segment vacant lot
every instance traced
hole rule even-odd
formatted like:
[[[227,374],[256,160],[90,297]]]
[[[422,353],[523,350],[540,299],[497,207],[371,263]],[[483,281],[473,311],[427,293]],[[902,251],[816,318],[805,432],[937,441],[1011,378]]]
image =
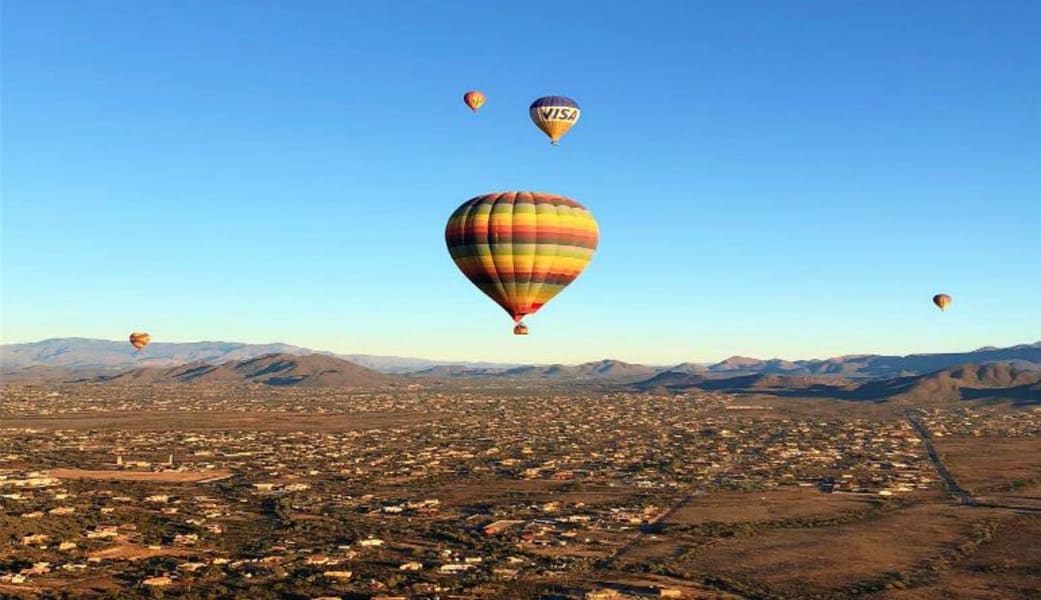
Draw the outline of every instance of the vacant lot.
[[[934,583],[918,588],[900,591],[894,590],[874,598],[891,598],[895,600],[935,600],[1034,599],[1041,597],[1041,516],[1018,516],[1004,521],[995,533],[993,540],[980,546],[978,552],[964,560],[956,563]]]
[[[77,479],[160,482],[167,483],[191,483],[216,481],[231,476],[231,471],[214,470],[199,472],[141,472],[73,469],[55,469],[48,472],[48,476],[60,479]]]
[[[883,573],[906,571],[925,564],[969,538],[973,521],[997,517],[1000,513],[977,509],[939,505],[924,505],[905,509],[873,519],[832,527],[800,529],[772,529],[753,536],[734,539],[717,539],[682,561],[686,571],[718,573],[742,581],[788,592],[815,593],[838,589],[876,578]]]
[[[935,445],[944,462],[961,486],[974,493],[986,493],[992,491],[1002,491],[1012,483],[1030,481],[1041,482],[1041,438],[1033,437],[1006,438],[990,437],[945,437],[934,440]]]
[[[733,523],[742,522],[758,522],[813,517],[828,518],[850,513],[859,513],[868,510],[877,504],[877,499],[856,495],[823,493],[814,488],[794,488],[754,492],[726,492],[693,498],[669,516],[663,524],[687,525],[711,522]]]
[[[137,560],[159,556],[190,556],[198,553],[196,552],[168,547],[154,548],[132,544],[121,544],[97,550],[88,554],[88,558],[108,560]]]

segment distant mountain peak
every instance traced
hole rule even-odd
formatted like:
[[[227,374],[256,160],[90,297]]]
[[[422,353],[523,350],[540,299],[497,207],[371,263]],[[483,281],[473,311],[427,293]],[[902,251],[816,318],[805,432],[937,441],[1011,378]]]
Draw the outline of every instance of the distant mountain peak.
[[[175,342],[154,341],[138,354],[132,354],[133,349],[126,340],[110,340],[72,337],[68,338],[53,338],[29,343],[0,345],[0,366],[6,374],[33,366],[61,367],[65,369],[119,372],[144,365],[153,366],[176,366],[187,362],[200,361],[218,364],[231,360],[242,360],[273,353],[299,354],[323,354],[350,361],[371,369],[389,373],[405,373],[433,367],[443,363],[435,360],[387,356],[357,355],[341,355],[330,352],[317,352],[310,349],[282,343],[254,344],[221,341]],[[455,363],[471,366],[491,367],[491,363]]]
[[[345,387],[368,387],[391,384],[398,381],[397,377],[377,372],[344,360],[320,354],[300,355],[281,353],[271,353],[239,361],[230,361],[217,365],[199,361],[173,367],[143,367],[114,375],[99,377],[97,381],[107,383],[257,383],[274,386]]]

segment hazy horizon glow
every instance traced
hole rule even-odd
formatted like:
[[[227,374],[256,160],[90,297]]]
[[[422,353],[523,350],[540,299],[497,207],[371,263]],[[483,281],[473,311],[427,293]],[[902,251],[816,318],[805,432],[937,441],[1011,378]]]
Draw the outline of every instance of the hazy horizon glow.
[[[767,355],[736,352],[724,355],[715,355],[710,358],[677,360],[659,359],[638,360],[628,356],[607,355],[578,358],[567,360],[539,360],[523,361],[487,359],[462,356],[401,354],[387,351],[360,352],[342,348],[314,347],[303,344],[282,341],[256,340],[251,341],[206,339],[193,340],[169,339],[159,343],[236,343],[259,344],[286,344],[320,352],[332,352],[345,355],[360,354],[375,356],[409,358],[435,361],[476,363],[481,362],[549,365],[554,363],[575,364],[606,359],[621,360],[625,362],[655,366],[673,366],[685,362],[711,364],[736,356],[740,356],[765,360],[780,359],[792,361],[803,360],[822,360],[850,355],[871,354],[897,356],[951,352],[956,353],[976,350],[985,346],[942,350],[944,351],[926,349],[913,351],[879,349],[872,351],[838,353],[823,355],[795,356],[785,355]],[[986,346],[1007,347],[1023,344],[1032,344],[1041,340],[1025,340],[1000,344],[986,344]],[[3,341],[3,343],[31,343],[45,340]],[[88,338],[121,343],[122,339]],[[83,336],[65,336],[69,337],[85,337]]]
[[[133,330],[150,331],[154,342],[212,340],[289,344],[341,353],[520,363],[575,363],[606,358],[653,364],[714,361],[734,355],[795,360],[847,354],[953,352],[1034,342],[1041,338],[1041,81],[1037,76],[1041,4],[1022,0],[987,6],[965,2],[790,4],[599,3],[576,19],[545,19],[556,3],[536,1],[513,5],[411,1],[406,19],[395,6],[316,1],[298,5],[257,2],[135,4],[114,0],[99,3],[7,1],[3,21],[2,339],[5,344],[59,337],[121,338]],[[458,205],[475,195],[506,190],[546,191],[569,196],[587,206],[600,224],[600,249],[579,279],[530,319],[531,336],[513,337],[510,317],[459,274],[443,243],[444,222]],[[574,97],[583,109],[581,121],[553,148],[527,117],[528,103],[548,93]],[[470,88],[484,91],[488,102],[474,115],[461,101]],[[944,314],[929,301],[939,291],[954,297]]]

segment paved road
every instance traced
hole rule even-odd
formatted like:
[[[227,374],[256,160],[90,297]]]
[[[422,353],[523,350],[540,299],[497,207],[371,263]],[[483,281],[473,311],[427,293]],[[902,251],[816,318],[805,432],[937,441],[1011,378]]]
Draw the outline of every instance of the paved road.
[[[943,463],[933,443],[931,434],[922,422],[919,415],[911,409],[905,411],[905,416],[911,426],[922,441],[927,453],[937,472],[943,480],[949,493],[957,499],[961,504],[970,505],[977,505],[976,499],[959,485],[954,477]]]

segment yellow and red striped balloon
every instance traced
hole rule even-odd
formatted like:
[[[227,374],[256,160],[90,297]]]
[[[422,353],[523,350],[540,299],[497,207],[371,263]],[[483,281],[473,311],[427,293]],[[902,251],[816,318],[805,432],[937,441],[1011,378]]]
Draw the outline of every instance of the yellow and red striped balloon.
[[[469,280],[510,314],[516,324],[525,316],[536,312],[577,278],[590,262],[599,242],[598,224],[586,208],[574,200],[553,194],[534,192],[501,192],[474,197],[457,208],[449,218],[445,232],[446,243],[450,254],[457,266]],[[514,329],[519,336],[528,332],[525,325]]]

